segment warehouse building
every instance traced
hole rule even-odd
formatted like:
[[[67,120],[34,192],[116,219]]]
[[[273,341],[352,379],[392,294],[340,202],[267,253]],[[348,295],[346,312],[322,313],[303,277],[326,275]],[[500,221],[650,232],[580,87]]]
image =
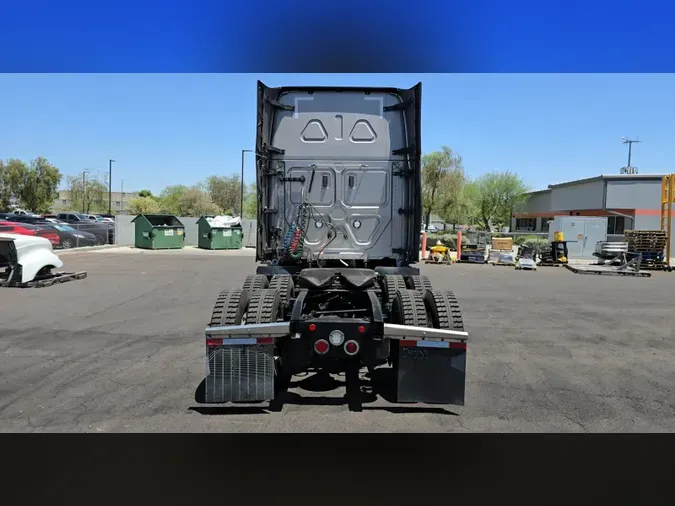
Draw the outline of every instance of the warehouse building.
[[[112,192],[112,196],[108,192],[101,193],[101,201],[97,203],[99,208],[107,209],[110,203],[113,213],[120,212],[127,212],[130,208],[130,201],[138,197],[137,192]],[[70,191],[66,190],[60,190],[59,195],[52,205],[51,209],[54,213],[65,211],[78,211],[72,208],[74,204],[70,195]]]
[[[662,175],[602,175],[595,177],[551,185],[545,190],[531,192],[525,206],[512,217],[511,229],[517,232],[548,232],[549,222],[553,217],[563,215],[589,217],[607,217],[607,240],[623,240],[624,230],[636,229],[659,230],[661,214]],[[675,251],[674,236],[670,234],[671,252]]]

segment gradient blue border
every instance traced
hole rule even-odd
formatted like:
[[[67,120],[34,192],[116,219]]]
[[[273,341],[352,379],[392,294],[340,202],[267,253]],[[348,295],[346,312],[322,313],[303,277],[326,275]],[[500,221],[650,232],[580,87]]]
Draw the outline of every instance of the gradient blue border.
[[[5,0],[0,3],[0,72],[15,72],[675,72],[675,2],[665,1],[496,1],[355,1],[301,0],[236,2],[232,0],[95,1],[71,0]]]

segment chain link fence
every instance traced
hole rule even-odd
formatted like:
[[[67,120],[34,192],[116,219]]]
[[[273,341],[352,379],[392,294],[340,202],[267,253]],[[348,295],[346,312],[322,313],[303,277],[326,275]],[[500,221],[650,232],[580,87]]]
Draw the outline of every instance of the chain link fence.
[[[53,235],[58,236],[58,241],[52,241],[54,249],[68,249],[115,244],[115,224],[108,222],[92,222],[90,223],[64,223],[42,224],[38,226],[44,231],[43,234],[49,232]]]

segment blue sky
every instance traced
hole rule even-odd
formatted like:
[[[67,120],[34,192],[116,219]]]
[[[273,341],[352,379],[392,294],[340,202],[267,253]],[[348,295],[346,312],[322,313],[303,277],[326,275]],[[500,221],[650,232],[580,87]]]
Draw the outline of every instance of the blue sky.
[[[533,190],[555,182],[617,172],[626,164],[627,150],[621,143],[622,136],[644,140],[633,149],[633,164],[643,173],[675,173],[675,74],[365,74],[272,74],[1,74],[0,79],[0,159],[45,157],[68,175],[79,173],[85,168],[107,172],[108,158],[114,158],[113,189],[118,191],[123,177],[125,192],[145,188],[158,192],[167,185],[196,183],[210,175],[239,173],[241,150],[253,148],[255,136],[256,79],[271,85],[374,85],[408,87],[423,81],[422,124],[424,153],[448,145],[463,156],[466,171],[472,178],[493,170],[516,170]],[[253,157],[247,157],[247,182],[254,180]]]

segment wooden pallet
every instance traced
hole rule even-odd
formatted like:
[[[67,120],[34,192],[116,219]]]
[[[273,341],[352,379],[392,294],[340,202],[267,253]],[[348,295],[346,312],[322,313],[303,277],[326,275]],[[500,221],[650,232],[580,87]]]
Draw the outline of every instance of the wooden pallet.
[[[37,288],[46,287],[74,280],[83,279],[87,277],[87,272],[85,271],[74,273],[60,272],[41,277],[25,283],[15,281],[11,282],[4,281],[0,282],[0,286],[6,287],[25,288]]]
[[[673,268],[664,263],[663,264],[659,263],[655,264],[646,264],[643,262],[640,267],[643,270],[663,271],[667,272],[671,272]]]

